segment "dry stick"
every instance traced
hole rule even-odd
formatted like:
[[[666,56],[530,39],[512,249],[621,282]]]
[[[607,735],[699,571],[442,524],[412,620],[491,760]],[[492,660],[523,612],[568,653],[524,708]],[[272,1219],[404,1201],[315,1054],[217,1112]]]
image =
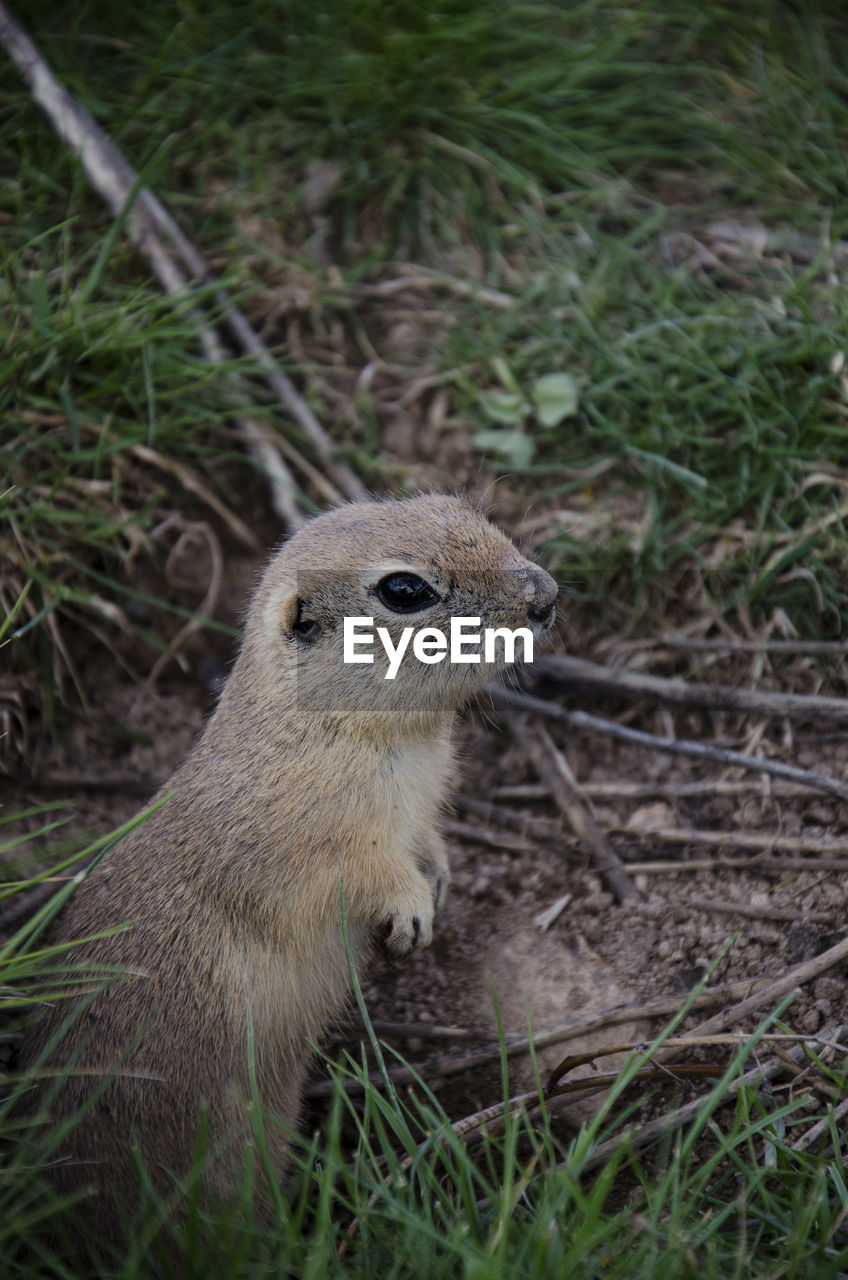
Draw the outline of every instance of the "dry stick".
[[[689,828],[645,827],[642,831],[618,826],[609,829],[622,834],[649,838],[653,842],[676,844],[702,844],[717,847],[734,847],[764,853],[771,851],[837,855],[848,853],[848,841],[829,838],[781,836],[775,833],[729,832]],[[762,865],[772,865],[770,861],[764,858]],[[799,865],[807,860],[798,858]]]
[[[641,895],[626,872],[620,860],[603,835],[587,800],[581,794],[580,789],[566,761],[553,742],[544,725],[537,721],[535,725],[535,735],[527,732],[527,724],[517,718],[510,718],[513,733],[525,746],[539,774],[550,788],[557,806],[570,823],[577,837],[591,847],[596,868],[603,876],[619,903]]]
[[[196,525],[182,533],[171,553],[169,560],[178,555],[193,531],[203,530],[210,551],[211,563],[210,581],[204,599],[184,625],[180,629],[154,663],[145,680],[146,688],[152,688],[167,665],[172,661],[191,635],[203,627],[214,614],[223,579],[223,558],[218,540],[207,526]]]
[[[235,537],[253,551],[261,550],[261,545],[253,531],[212,492],[192,469],[179,461],[164,455],[146,445],[136,443],[130,447],[130,453],[142,463],[156,468],[175,477],[184,489],[193,494],[212,509],[215,513],[227,526]]]
[[[383,1036],[392,1036],[398,1039],[412,1039],[416,1038],[446,1040],[473,1040],[490,1039],[492,1033],[490,1028],[465,1028],[426,1023],[402,1023],[372,1020],[371,1025],[377,1034]],[[364,1029],[364,1024],[353,1028],[351,1032],[361,1038],[360,1034]]]
[[[169,294],[185,290],[189,283],[156,234],[156,227],[169,238],[185,269],[202,282],[216,287],[214,298],[227,326],[244,353],[255,358],[271,389],[297,421],[341,491],[355,499],[367,498],[367,490],[347,466],[333,458],[333,443],[243,315],[219,286],[207,264],[157,199],[146,187],[139,187],[127,224],[130,237],[147,259],[156,277]],[[105,132],[57,81],[34,45],[0,0],[0,41],[17,66],[35,98],[48,115],[56,129],[82,161],[92,183],[117,217],[122,213],[139,177]],[[255,456],[270,470],[276,510],[294,527],[304,519],[294,500],[295,482],[263,430],[251,420],[241,417],[236,419]],[[198,321],[198,334],[208,360],[219,364],[226,358],[212,330]]]
[[[459,840],[485,844],[503,851],[522,853],[537,851],[538,846],[526,840],[491,829],[452,820],[444,819],[441,824],[444,833]]]
[[[408,290],[445,289],[461,297],[472,297],[496,308],[509,309],[515,306],[516,300],[512,295],[441,273],[426,273],[422,268],[414,268],[411,272],[396,278],[358,286],[355,291],[357,296],[365,298],[388,298]]]
[[[679,636],[664,636],[653,640],[637,641],[634,647],[667,647],[697,652],[759,653],[848,656],[848,642],[837,641],[767,640],[735,640],[727,638],[708,639]]]
[[[848,860],[817,858],[768,858],[705,858],[682,861],[664,860],[625,863],[628,872],[633,875],[650,875],[686,872],[715,871],[725,869],[739,870],[762,874],[785,872],[798,874],[813,871],[833,873],[848,873]]]
[[[519,810],[496,804],[489,800],[483,800],[461,793],[456,793],[452,798],[452,803],[456,808],[494,820],[528,835],[534,834],[541,838],[556,838],[562,834],[562,823],[548,819],[536,817],[524,810]],[[548,796],[547,788],[543,788],[543,795]],[[586,787],[581,785],[581,789],[586,793]]]
[[[848,958],[848,937],[817,957],[785,971],[779,978],[768,977],[741,980],[701,992],[690,1002],[689,1011],[722,1003],[727,1006],[718,1014],[683,1033],[686,1038],[720,1033],[768,1005],[774,1005],[787,993],[801,988]],[[557,1043],[583,1036],[602,1028],[650,1018],[674,1016],[680,1012],[680,998],[663,998],[640,1004],[627,1004],[576,1019],[533,1035],[532,1041],[536,1052]],[[499,1061],[502,1048],[498,1045],[459,1055],[451,1055],[422,1063],[417,1070],[404,1067],[390,1070],[389,1074],[394,1084],[414,1083],[420,1074],[430,1080],[441,1079]],[[507,1056],[514,1056],[528,1050],[530,1038],[523,1035],[507,1038],[504,1045]],[[318,1097],[333,1093],[334,1081],[321,1081],[306,1090],[309,1097]],[[348,1081],[346,1088],[352,1093],[363,1091],[358,1081]],[[375,1085],[382,1083],[382,1075],[376,1074],[369,1078]]]
[[[587,782],[582,784],[583,791],[591,799],[641,799],[655,797],[673,799],[715,795],[736,796],[761,796],[781,798],[800,798],[807,795],[809,787],[782,783],[770,783],[765,779],[757,782],[745,779],[733,780],[719,777],[707,780],[689,780],[678,782],[615,780],[604,782]],[[491,794],[500,798],[514,800],[549,800],[550,794],[544,784],[507,784],[494,788]]]
[[[807,922],[828,925],[833,925],[833,913],[810,912],[779,907],[758,906],[742,902],[720,901],[702,898],[696,898],[682,901],[680,905],[699,910],[723,914],[741,915],[748,918],[792,922]]]
[[[841,941],[813,959],[802,963],[786,971],[781,976],[740,1003],[728,1008],[693,1028],[687,1035],[707,1035],[721,1032],[769,1005],[774,1006],[789,992],[802,987],[830,969],[848,959],[848,936]]]
[[[411,1023],[375,1020],[370,1025],[379,1036],[386,1040],[412,1040],[416,1039],[473,1043],[490,1045],[494,1033],[491,1027],[466,1028],[426,1023]],[[361,1019],[353,1018],[348,1026],[336,1026],[324,1039],[324,1046],[343,1046],[349,1044],[359,1046],[365,1035],[366,1028]]]
[[[650,1145],[672,1130],[678,1129],[696,1116],[701,1109],[711,1104],[711,1096],[708,1094],[627,1133],[626,1139],[629,1146],[637,1150]],[[761,1065],[754,1068],[730,1084],[724,1096],[724,1101],[730,1101],[744,1088],[753,1088],[773,1079],[786,1069],[786,1060],[799,1064],[804,1060],[806,1044],[791,1049]],[[621,1145],[625,1135],[619,1135],[599,1145],[588,1159],[580,1164],[579,1175],[587,1174],[604,1163]],[[833,1039],[840,1029],[839,1024],[831,1024],[820,1033],[822,1038]],[[818,1037],[811,1037],[809,1043],[813,1044]]]
[[[10,15],[0,0],[0,41],[21,72],[32,93],[57,130],[81,160],[93,185],[109,206],[115,218],[120,217],[132,196],[139,177],[97,123],[55,79],[35,46]],[[144,256],[164,291],[170,296],[187,294],[190,280],[170,256],[156,232],[150,202],[159,202],[142,186],[135,192],[134,205],[126,217],[128,236]],[[303,523],[303,516],[297,505],[293,478],[262,428],[244,414],[233,415],[250,451],[265,469],[271,483],[273,509],[293,529]],[[217,366],[229,359],[215,332],[195,309],[189,313],[207,362]]]
[[[550,790],[542,783],[522,783],[520,784],[505,784],[492,789],[491,794],[503,798],[523,800],[550,800]],[[584,783],[584,791],[589,795],[589,787]]]
[[[485,1130],[488,1134],[502,1129],[507,1114],[516,1118],[543,1105],[537,1089],[492,1105],[452,1123],[449,1128],[455,1136],[464,1140],[470,1135]],[[632,1073],[632,1083],[655,1080],[661,1075],[666,1078],[671,1075],[679,1080],[718,1078],[724,1073],[721,1068],[708,1064],[668,1064],[662,1068],[652,1063]],[[560,1084],[550,1091],[545,1100],[549,1107],[553,1100],[565,1100],[576,1093],[597,1091],[615,1084],[617,1072],[599,1073]],[[431,1132],[415,1153],[405,1156],[400,1162],[397,1173],[385,1178],[385,1190],[396,1184],[398,1177],[404,1176],[431,1142],[443,1142],[445,1130]],[[359,1230],[359,1216],[352,1219],[345,1231],[337,1253],[337,1258],[342,1260]],[[369,1209],[377,1204],[384,1193],[381,1188],[370,1195],[368,1201]],[[535,1156],[524,1172],[523,1182],[526,1186],[536,1162]]]
[[[829,1133],[831,1126],[837,1127],[839,1123],[848,1112],[848,1097],[838,1105],[829,1110],[828,1114],[811,1127],[802,1137],[792,1144],[791,1149],[796,1152],[806,1150],[811,1146],[825,1133]]]
[[[647,1045],[638,1046],[630,1042],[600,1048],[589,1052],[571,1055],[562,1060],[550,1073],[545,1089],[546,1095],[551,1096],[563,1077],[579,1067],[593,1064],[600,1059],[634,1053],[639,1048],[646,1049]],[[657,1063],[672,1049],[695,1047],[731,1047],[738,1048],[749,1039],[749,1032],[697,1036],[693,1035],[673,1037],[665,1040],[652,1061]],[[848,1045],[823,1039],[817,1034],[766,1032],[761,1038],[761,1043],[774,1044],[809,1044],[813,1042],[821,1048],[829,1048],[839,1052],[848,1052]]]
[[[577,1018],[533,1034],[532,1043],[536,1051],[558,1043],[583,1036],[604,1028],[652,1018],[673,1016],[680,1012],[681,997],[664,997],[641,1003],[628,1003]],[[416,1070],[404,1067],[390,1069],[389,1074],[394,1084],[414,1083],[419,1075],[426,1075],[428,1080],[444,1079],[471,1069],[483,1067],[500,1060],[501,1048],[498,1043],[462,1054],[444,1056],[426,1061]],[[758,979],[747,979],[704,990],[691,1001],[690,1008],[694,1010],[728,1003],[748,996],[760,987],[766,988],[772,980],[766,977]],[[523,1034],[505,1038],[506,1056],[512,1057],[528,1051],[530,1038]],[[335,1086],[333,1081],[319,1081],[306,1090],[308,1097],[318,1097],[331,1094]],[[346,1087],[350,1093],[362,1092],[358,1081],[348,1081]],[[375,1074],[370,1078],[373,1084],[382,1084],[382,1075]]]
[[[534,673],[555,677],[567,684],[617,696],[636,697],[673,705],[718,707],[779,717],[841,723],[848,723],[848,700],[844,699],[734,688],[729,686],[693,683],[611,668],[567,655],[547,654],[537,658],[533,665]]]
[[[720,848],[746,849],[766,856],[774,852],[791,852],[815,855],[808,858],[720,858],[680,861],[623,862],[624,867],[629,874],[682,870],[709,870],[720,866],[747,869],[848,871],[848,861],[840,862],[837,855],[848,854],[848,841],[815,837],[792,837],[769,833],[703,830],[694,828],[655,827],[633,828],[622,824],[605,828],[606,833],[648,839],[652,842],[677,845],[702,844]],[[523,832],[533,843],[525,842],[520,846],[522,850],[536,849],[540,841],[562,838],[562,828],[555,822],[535,818],[519,811],[462,795],[455,795],[452,802],[458,809],[466,809]],[[444,824],[444,830],[460,839],[476,840],[507,849],[520,847],[500,832],[460,822],[450,821]],[[592,798],[591,788],[585,787],[585,792]],[[543,794],[549,797],[550,791],[545,786]]]
[[[803,784],[812,789],[822,791],[848,801],[848,786],[830,777],[770,760],[754,757],[729,749],[714,747],[691,740],[662,737],[629,728],[582,711],[570,711],[542,699],[490,686],[487,690],[496,706],[526,714],[542,716],[585,730],[606,735],[625,742],[672,754],[677,754],[714,761],[727,765],[765,773]]]

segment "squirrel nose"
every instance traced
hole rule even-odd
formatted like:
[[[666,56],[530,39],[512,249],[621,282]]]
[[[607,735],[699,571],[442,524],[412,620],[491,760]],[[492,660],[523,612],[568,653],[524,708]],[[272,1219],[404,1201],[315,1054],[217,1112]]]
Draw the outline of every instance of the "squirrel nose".
[[[542,624],[547,628],[553,623],[556,613],[556,604],[558,593],[558,586],[552,577],[544,571],[540,571],[534,575],[535,597],[533,603],[528,605],[527,616],[531,621]]]
[[[542,624],[546,628],[553,624],[556,613],[556,600],[554,599],[551,603],[544,605],[535,605],[528,608],[527,615],[530,621]]]

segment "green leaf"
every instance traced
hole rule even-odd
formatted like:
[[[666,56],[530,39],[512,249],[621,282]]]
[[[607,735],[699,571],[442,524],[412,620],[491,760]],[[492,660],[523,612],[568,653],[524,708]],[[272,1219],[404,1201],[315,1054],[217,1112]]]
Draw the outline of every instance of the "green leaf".
[[[579,390],[577,382],[571,375],[563,373],[555,373],[542,376],[535,381],[532,387],[531,394],[535,406],[536,416],[543,427],[552,427],[557,425],[564,419],[575,414],[579,404]]]
[[[482,408],[486,415],[494,421],[510,425],[516,425],[521,423],[530,411],[531,407],[521,392],[507,392],[495,390],[478,391],[478,397]]]
[[[506,391],[516,394],[520,394],[520,387],[516,379],[506,361],[500,356],[496,356],[491,359],[492,369]]]
[[[472,443],[482,451],[494,453],[518,469],[529,466],[533,459],[534,445],[533,440],[520,430],[505,431],[490,429],[477,432],[472,438]]]

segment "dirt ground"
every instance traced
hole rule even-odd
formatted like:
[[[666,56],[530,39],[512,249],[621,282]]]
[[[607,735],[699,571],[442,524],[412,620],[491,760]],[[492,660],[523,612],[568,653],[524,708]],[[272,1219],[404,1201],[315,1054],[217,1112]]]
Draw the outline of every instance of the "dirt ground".
[[[377,960],[363,984],[371,1016],[409,1061],[425,1064],[450,1115],[458,1118],[503,1097],[498,1064],[440,1078],[433,1057],[462,1051],[479,1041],[436,1039],[433,1028],[479,1031],[482,1043],[494,1039],[493,992],[507,1035],[542,1030],[593,1013],[662,996],[681,1002],[717,961],[710,984],[777,974],[834,944],[845,923],[848,877],[845,872],[784,870],[770,865],[768,840],[755,868],[730,867],[725,859],[755,856],[734,846],[734,833],[778,835],[791,843],[780,850],[784,859],[827,839],[826,856],[837,857],[832,841],[848,838],[848,805],[823,794],[748,773],[615,742],[597,734],[552,725],[551,730],[599,825],[624,863],[666,863],[632,875],[637,894],[619,904],[593,864],[592,856],[540,785],[522,738],[512,735],[485,699],[461,718],[454,811],[446,816],[453,882],[430,949],[399,966]],[[192,747],[226,670],[227,643],[200,632],[182,651],[183,672],[172,662],[155,686],[134,684],[92,648],[79,657],[81,678],[98,692],[92,716],[76,715],[64,737],[42,746],[33,763],[33,784],[3,779],[0,792],[7,808],[62,798],[72,802],[70,833],[101,832],[131,816]],[[848,731],[714,711],[669,711],[642,703],[582,698],[567,703],[642,729],[757,752],[844,780],[848,771]],[[807,692],[814,681],[840,686],[842,669],[792,664],[774,670],[763,657],[687,658],[685,675],[719,683],[798,691],[799,670]],[[787,1016],[794,1031],[812,1032],[848,1012],[848,974],[835,969],[805,988]],[[644,1040],[664,1025],[634,1018],[539,1052],[542,1073],[568,1053]],[[220,615],[229,622],[239,617],[259,562],[233,559]],[[533,1087],[530,1061],[524,1054],[511,1061],[511,1092]],[[675,657],[662,649],[641,654],[646,668],[667,675]],[[704,842],[703,833],[725,833],[719,846]],[[575,642],[566,624],[555,647]],[[548,922],[538,918],[558,902],[562,909]],[[497,813],[503,808],[521,813],[506,824]],[[494,802],[489,818],[479,812],[480,801]],[[712,864],[698,871],[686,869],[694,861]],[[545,697],[560,693],[549,683]]]

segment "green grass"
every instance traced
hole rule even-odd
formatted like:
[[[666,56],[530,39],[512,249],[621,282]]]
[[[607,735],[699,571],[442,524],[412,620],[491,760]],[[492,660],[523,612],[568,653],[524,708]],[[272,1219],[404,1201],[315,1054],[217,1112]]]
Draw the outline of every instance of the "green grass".
[[[666,609],[671,623],[703,611],[734,622],[739,604],[748,604],[757,619],[781,607],[801,631],[839,634],[846,602],[844,485],[848,456],[842,371],[833,372],[846,342],[846,294],[825,284],[821,263],[800,270],[790,263],[746,264],[748,290],[729,290],[724,279],[662,266],[663,242],[680,220],[666,209],[633,219],[622,235],[604,229],[605,212],[589,206],[545,221],[544,264],[530,296],[511,312],[477,309],[476,322],[459,324],[448,342],[449,360],[475,374],[463,376],[466,415],[480,412],[479,383],[498,385],[488,353],[504,353],[517,384],[527,390],[539,376],[558,371],[570,374],[580,385],[579,411],[553,428],[543,429],[530,414],[516,415],[535,448],[530,462],[510,455],[512,428],[507,427],[502,461],[538,497],[585,509],[587,478],[602,462],[610,465],[590,486],[609,506],[598,544],[568,531],[567,518],[551,524],[550,562],[578,581],[592,606],[616,594],[619,606],[603,625],[625,624],[634,610]],[[672,583],[687,592],[684,607],[675,606]]]
[[[513,513],[564,511],[539,525],[543,557],[572,588],[574,617],[598,634],[632,626],[655,631],[699,618],[795,626],[806,637],[841,635],[848,594],[844,554],[848,452],[846,253],[832,250],[848,237],[848,23],[838,4],[663,4],[349,3],[136,5],[32,2],[18,9],[56,72],[112,135],[225,278],[367,482],[377,488],[403,482],[383,452],[384,392],[360,390],[358,435],[329,391],[341,368],[351,388],[388,322],[353,296],[360,282],[398,275],[406,258],[516,297],[510,310],[444,290],[420,303],[441,313],[419,356],[447,387],[444,426],[483,447],[492,476],[507,472]],[[233,376],[245,410],[280,422],[245,361],[215,371],[200,360],[188,311],[197,300],[165,301],[9,68],[0,110],[0,515],[0,598],[8,614],[30,582],[0,679],[3,704],[25,707],[38,734],[62,701],[73,706],[88,694],[76,657],[90,643],[144,669],[194,603],[166,584],[166,560],[180,529],[167,519],[211,520],[208,504],[132,451],[139,444],[188,467],[236,511],[253,504],[262,484],[232,433]],[[359,1235],[339,1274],[412,1274],[423,1256],[432,1276],[831,1276],[847,1270],[843,1157],[790,1152],[795,1113],[752,1093],[644,1166],[625,1149],[590,1179],[576,1176],[599,1131],[578,1138],[564,1165],[544,1126],[519,1144],[516,1125],[473,1158],[461,1143],[429,1144],[407,1182],[386,1185],[378,1162],[417,1148],[439,1111],[424,1092],[399,1115],[369,1089],[356,1153],[340,1146],[336,1124],[302,1150],[295,1187],[277,1231],[261,1232],[242,1205],[212,1226],[208,1244],[158,1228],[152,1200],[133,1257],[116,1264],[116,1275],[147,1275],[153,1254],[166,1274],[324,1274],[347,1222],[359,1215]],[[37,1238],[57,1210],[37,1177],[46,1148],[23,1145],[0,1183],[0,1253],[10,1274],[70,1275]],[[532,407],[536,381],[553,373],[570,375],[579,394],[575,411],[544,427]],[[767,233],[762,254],[722,245],[709,224],[736,218]],[[310,295],[297,317],[303,352],[291,353],[276,301],[293,281]],[[309,164],[328,163],[336,179],[317,227],[307,202]],[[29,999],[39,974],[23,949],[16,980]],[[396,373],[392,394],[421,375],[417,350]],[[514,396],[508,420],[492,420],[492,390]],[[625,1207],[613,1207],[621,1179],[634,1189]],[[427,393],[413,405],[424,419],[432,408]]]
[[[31,6],[26,15],[54,69],[114,136],[261,320],[272,309],[274,291],[299,272],[312,292],[312,318],[305,319],[307,364],[292,371],[369,483],[381,484],[380,401],[360,406],[377,426],[354,437],[322,385],[333,377],[322,334],[341,321],[346,347],[335,356],[361,367],[345,290],[393,255],[411,255],[513,292],[517,305],[505,312],[453,296],[439,300],[446,322],[427,353],[452,387],[447,421],[472,436],[490,427],[478,395],[495,385],[491,359],[501,357],[523,388],[548,372],[567,371],[581,386],[577,414],[544,431],[530,416],[484,446],[490,467],[517,475],[516,513],[526,493],[593,508],[592,536],[565,518],[546,530],[549,561],[596,615],[597,600],[617,600],[608,626],[706,609],[734,623],[741,604],[760,622],[780,608],[804,635],[839,635],[846,598],[841,505],[848,454],[840,354],[846,341],[845,263],[826,250],[846,235],[847,28],[836,8],[782,4],[610,6],[593,1],[575,5],[375,4],[138,7],[129,14],[98,4]],[[161,576],[164,558],[144,538],[168,505],[187,498],[130,457],[138,442],[190,463],[236,506],[248,472],[231,430],[232,370],[211,370],[199,357],[186,309],[163,300],[120,238],[112,244],[107,216],[35,106],[13,88],[0,112],[0,147],[9,157],[0,204],[5,233],[0,390],[8,492],[2,506],[20,534],[2,545],[14,567],[3,603],[33,578],[28,620],[103,621],[102,598],[125,606],[139,545]],[[735,213],[769,231],[765,257],[728,257],[719,269],[694,263],[689,233],[712,244],[703,227]],[[310,254],[314,229],[304,202],[307,167],[314,159],[334,164],[338,182],[328,197],[329,243],[343,274],[329,279]],[[56,636],[35,626],[27,649],[41,685],[52,687]],[[242,379],[240,397],[250,411],[269,414],[257,384]],[[822,461],[832,480],[803,488]],[[576,472],[611,463],[589,486]],[[126,609],[118,625],[144,631]]]
[[[832,1146],[797,1153],[791,1145],[812,1123],[802,1091],[773,1094],[745,1086],[732,1095],[742,1073],[751,1066],[774,1015],[738,1050],[716,1086],[698,1086],[703,1102],[696,1116],[666,1137],[650,1160],[638,1154],[626,1136],[646,1095],[633,1091],[632,1078],[647,1055],[635,1055],[596,1114],[566,1145],[543,1113],[508,1117],[502,1131],[460,1138],[424,1080],[400,1096],[385,1094],[368,1081],[368,1063],[348,1059],[329,1068],[338,1087],[323,1129],[292,1144],[292,1174],[269,1225],[254,1217],[250,1186],[266,1165],[261,1107],[253,1098],[256,1147],[246,1180],[231,1203],[214,1213],[201,1205],[196,1191],[205,1153],[201,1136],[194,1171],[163,1201],[139,1167],[140,1204],[126,1224],[125,1244],[90,1237],[99,1273],[120,1277],[175,1276],[404,1276],[544,1279],[554,1274],[608,1280],[638,1277],[836,1277],[844,1272],[848,1253],[845,1207],[848,1190],[841,1135],[833,1122],[825,1136]],[[15,1115],[15,1080],[6,1082],[0,1107],[0,1247],[4,1276],[69,1277],[87,1273],[72,1232],[86,1221],[85,1194],[59,1200],[39,1172],[61,1147],[61,1129]],[[38,946],[39,926],[25,931],[0,953],[0,985],[8,1011],[38,1004],[41,973],[41,998],[62,999],[53,974],[56,955]],[[611,1154],[597,1163],[594,1152],[612,1137],[618,1137]],[[845,1088],[843,1076],[830,1070],[824,1076],[839,1094]],[[363,1090],[353,1101],[343,1088],[350,1080]],[[44,909],[44,920],[58,907],[66,888]]]

